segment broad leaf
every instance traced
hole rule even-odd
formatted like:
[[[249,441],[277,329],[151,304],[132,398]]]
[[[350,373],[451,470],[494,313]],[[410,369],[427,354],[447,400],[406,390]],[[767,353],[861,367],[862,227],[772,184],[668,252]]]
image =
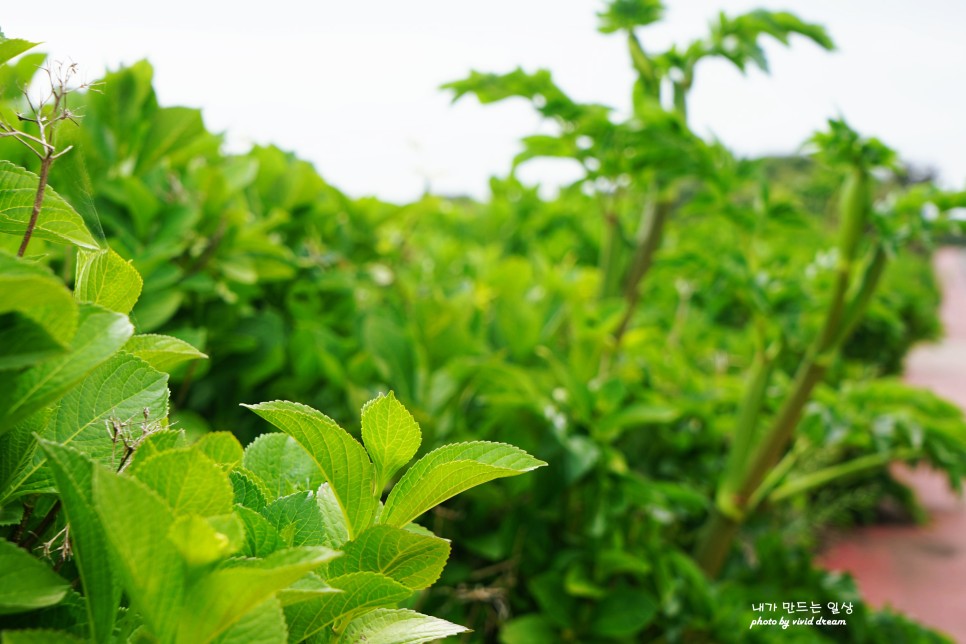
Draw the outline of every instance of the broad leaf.
[[[79,250],[77,260],[77,274],[74,292],[75,296],[79,301],[97,304],[109,310],[127,314],[132,310],[142,290],[143,281],[140,275],[130,262],[123,259],[113,250],[109,249],[105,251],[97,251]]]
[[[362,439],[374,465],[376,474],[376,489],[381,490],[397,470],[408,463],[416,453],[421,443],[421,432],[414,418],[395,397],[393,393],[389,393],[369,401],[363,408],[361,414]]]
[[[245,542],[242,549],[242,555],[253,557],[264,557],[288,545],[282,538],[274,525],[265,517],[257,511],[241,505],[235,505],[235,512],[244,525],[245,537]]]
[[[107,540],[100,520],[94,511],[93,482],[95,463],[74,449],[47,441],[40,442],[48,458],[48,466],[53,474],[70,528],[70,536],[74,557],[83,585],[91,638],[94,641],[107,641],[111,637],[120,600],[120,590],[111,571]]]
[[[138,468],[135,474],[138,479],[165,500],[175,515],[194,514],[209,516],[231,513],[233,503],[233,490],[227,474],[197,448],[193,447],[161,452],[144,461]]]
[[[297,492],[288,496],[277,499],[260,512],[275,529],[286,543],[295,546],[333,545],[314,493],[310,492]]]
[[[151,632],[162,642],[173,642],[184,600],[185,568],[180,553],[166,537],[176,517],[168,506],[152,489],[139,481],[125,476],[119,476],[100,466],[95,466],[93,478],[95,510],[100,518],[111,550],[114,554],[115,571],[134,609],[138,611]]]
[[[521,449],[506,444],[481,441],[447,445],[431,452],[415,463],[404,475],[389,494],[381,518],[381,523],[401,527],[431,508],[461,492],[483,483],[499,478],[518,475],[547,464],[534,458]]]
[[[315,599],[300,602],[286,607],[285,612],[290,632],[290,637],[295,641],[301,641],[329,627],[339,630],[356,617],[372,609],[391,606],[409,597],[413,591],[383,575],[371,572],[358,572],[326,580],[329,585],[343,592],[327,594]]]
[[[4,63],[39,44],[21,39],[8,39],[0,36],[0,64]]]
[[[450,636],[468,632],[467,628],[440,619],[404,609],[384,609],[380,608],[357,617],[350,623],[338,640],[338,644],[419,644],[443,639]]]
[[[213,640],[213,644],[288,644],[288,630],[281,604],[277,598],[273,597],[257,606],[246,614],[225,632]]]
[[[69,589],[69,584],[50,569],[48,565],[14,544],[4,539],[0,539],[0,615],[27,611],[52,605],[61,601]]]
[[[126,316],[89,304],[81,304],[80,309],[80,321],[68,353],[46,361],[22,373],[0,372],[0,433],[37,410],[59,399],[91,371],[105,361],[119,349],[133,333],[133,329]]]
[[[15,312],[31,320],[44,329],[51,339],[66,348],[76,332],[79,315],[78,307],[71,294],[64,284],[45,267],[22,260],[0,253],[0,313]]]
[[[187,446],[183,430],[161,429],[153,432],[142,440],[131,458],[130,463],[125,471],[130,474],[135,474],[142,464],[156,454]]]
[[[6,160],[0,160],[0,232],[23,236],[29,222],[39,182],[39,176]],[[34,237],[60,243],[72,244],[83,248],[95,250],[101,248],[87,228],[83,219],[74,208],[51,188],[47,186],[42,207],[33,232]]]
[[[184,362],[209,357],[190,344],[182,340],[170,336],[150,334],[139,334],[132,337],[124,347],[124,350],[143,359],[156,369],[170,373],[173,368]]]
[[[239,560],[226,567],[213,571],[194,584],[187,596],[187,603],[192,609],[184,612],[178,631],[178,640],[186,643],[207,641],[226,630],[250,611],[280,590],[291,584],[315,568],[339,555],[337,551],[322,547],[283,549],[264,559]]]
[[[69,444],[98,461],[117,469],[125,448],[120,440],[115,445],[106,429],[108,425],[130,439],[140,438],[144,432],[156,429],[159,423],[167,417],[169,391],[167,386],[168,376],[152,368],[145,362],[121,351],[95,369],[63,398],[52,419],[53,437],[58,443]]]
[[[289,402],[276,401],[250,406],[251,409],[300,443],[315,461],[332,490],[341,508],[349,529],[350,537],[358,534],[372,523],[379,502],[374,493],[374,469],[364,448],[330,418],[307,406]]]
[[[403,529],[384,525],[375,525],[362,533],[357,539],[342,546],[344,556],[332,562],[327,569],[327,576],[335,577],[354,572],[366,571],[379,572],[414,590],[424,589],[432,585],[439,577],[450,554],[450,542],[440,538],[414,534]]]
[[[243,466],[258,476],[259,480],[263,483],[270,498],[274,499],[300,491],[316,490],[324,480],[322,471],[305,449],[292,437],[282,433],[266,433],[256,438],[244,451]]]
[[[210,432],[202,436],[195,444],[197,448],[214,462],[229,471],[242,461],[243,455],[243,449],[237,438],[230,432],[221,431],[217,432]]]
[[[64,631],[49,629],[31,629],[27,630],[7,630],[0,634],[0,644],[83,644],[84,640]]]

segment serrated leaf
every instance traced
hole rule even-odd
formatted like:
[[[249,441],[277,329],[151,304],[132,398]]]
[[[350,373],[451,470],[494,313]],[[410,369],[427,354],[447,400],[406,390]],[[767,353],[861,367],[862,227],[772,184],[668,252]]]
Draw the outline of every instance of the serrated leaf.
[[[8,233],[22,237],[29,222],[39,182],[39,176],[7,160],[0,160],[0,233]],[[90,233],[81,215],[76,212],[73,207],[49,186],[47,186],[42,207],[33,232],[34,237],[60,243],[69,243],[87,249],[98,250],[100,246]]]
[[[430,537],[414,534],[403,529],[384,525],[375,525],[366,530],[356,539],[345,544],[342,548],[344,555],[330,564],[326,576],[335,577],[354,572],[367,571],[382,573],[413,590],[428,588],[439,578],[450,554],[450,545],[448,541],[434,536]]]
[[[270,499],[274,499],[301,491],[314,491],[325,479],[319,467],[302,446],[291,436],[281,433],[268,433],[261,435],[248,445],[244,452],[243,466],[256,475],[263,485]]]
[[[138,611],[151,632],[162,642],[173,642],[184,601],[185,568],[180,554],[170,541],[161,536],[168,534],[175,517],[168,505],[151,488],[131,477],[119,476],[100,466],[94,468],[93,483],[95,510],[102,522],[110,549],[114,555],[115,571],[134,609]]]
[[[76,450],[50,441],[40,441],[48,460],[48,467],[53,474],[70,528],[70,536],[75,562],[82,580],[91,641],[107,641],[111,637],[120,600],[120,588],[115,581],[112,573],[106,537],[100,519],[94,511],[93,480],[95,463]]]
[[[33,433],[41,434],[46,429],[50,414],[39,413],[33,415],[16,426],[10,431],[0,437],[0,505],[4,504],[30,475],[31,466],[37,447]]]
[[[243,468],[236,468],[229,473],[229,477],[233,488],[234,496],[234,502],[259,512],[267,506],[266,494],[263,488],[263,484],[259,481],[257,476]]]
[[[298,492],[277,499],[260,512],[269,522],[288,545],[299,546],[332,545],[320,509],[312,492]]]
[[[283,611],[279,600],[273,597],[259,605],[245,615],[225,632],[213,640],[211,644],[288,644],[288,630]]]
[[[169,506],[175,515],[197,514],[205,517],[230,513],[233,505],[233,490],[227,474],[197,448],[182,448],[159,453],[144,461],[135,472],[137,479],[157,493]]]
[[[70,341],[76,331],[79,317],[78,307],[70,292],[64,285],[48,268],[0,253],[0,313],[15,312],[29,319],[44,329],[51,338],[65,348],[69,346]]]
[[[308,547],[281,550],[264,559],[238,560],[205,576],[192,587],[187,596],[187,605],[193,608],[183,614],[178,631],[178,641],[187,643],[208,641],[226,630],[250,611],[280,590],[291,584],[315,568],[338,556],[339,552],[323,547]]]
[[[70,585],[47,565],[16,545],[4,539],[0,539],[0,615],[23,612],[56,604],[63,599]]]
[[[289,625],[290,637],[295,641],[306,639],[330,626],[337,628],[341,625],[347,624],[356,617],[372,609],[391,606],[410,597],[412,591],[395,581],[379,573],[367,572],[358,572],[326,580],[328,585],[343,592],[324,595],[319,598],[301,602],[285,607],[286,619]]]
[[[426,511],[461,492],[483,483],[499,478],[518,475],[547,464],[531,456],[524,451],[511,445],[482,441],[477,441],[444,446],[424,456],[407,471],[389,494],[380,521],[385,524],[400,527],[411,521]]]
[[[206,133],[200,110],[182,107],[169,107],[157,110],[153,116],[140,151],[136,171],[140,174],[150,169],[173,151],[185,146]]]
[[[264,557],[288,545],[281,537],[276,529],[269,520],[258,512],[242,505],[235,505],[235,512],[244,525],[245,539],[242,552],[245,556],[256,557]]]
[[[405,407],[389,392],[370,401],[362,408],[361,417],[362,439],[374,465],[376,476],[376,489],[381,491],[393,474],[410,461],[416,453],[421,443],[421,434],[418,424]]]
[[[214,462],[229,471],[243,460],[243,449],[237,438],[231,432],[223,431],[205,433],[197,442],[195,446]]]
[[[123,454],[123,445],[112,441],[106,429],[108,423],[123,425],[121,431],[132,437],[140,437],[144,428],[154,428],[168,415],[168,376],[152,368],[142,360],[122,352],[115,355],[89,373],[87,377],[64,396],[52,419],[53,439],[62,444],[68,444],[106,465],[111,465],[116,469]]]
[[[140,275],[130,262],[125,260],[113,250],[91,251],[81,249],[77,256],[77,274],[74,291],[75,296],[78,301],[97,304],[109,310],[127,314],[132,310],[140,295],[143,285],[143,281]]]
[[[374,469],[364,448],[344,430],[328,417],[307,406],[289,402],[277,401],[250,406],[251,409],[300,443],[315,461],[332,490],[346,519],[350,537],[358,534],[372,523],[379,501],[374,493]]]
[[[170,373],[173,368],[184,362],[199,359],[208,359],[207,355],[203,353],[187,342],[170,336],[151,334],[139,334],[132,337],[124,347],[124,350],[143,359],[156,369]]]
[[[420,644],[441,639],[469,631],[467,628],[440,619],[404,609],[384,609],[380,608],[367,613],[351,621],[339,639],[337,644]]]
[[[94,369],[113,355],[127,340],[134,331],[126,316],[89,304],[82,304],[77,332],[72,339],[69,353],[48,360],[23,372],[0,372],[0,433],[41,408],[58,400]]]

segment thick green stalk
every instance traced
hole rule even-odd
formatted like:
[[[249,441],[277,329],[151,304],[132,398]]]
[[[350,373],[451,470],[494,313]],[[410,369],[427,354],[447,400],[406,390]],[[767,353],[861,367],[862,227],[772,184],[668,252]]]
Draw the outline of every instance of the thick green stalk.
[[[865,312],[881,276],[886,256],[881,246],[877,247],[856,289],[849,289],[859,237],[864,228],[869,210],[868,178],[863,168],[855,168],[846,181],[842,194],[839,250],[840,256],[835,285],[822,329],[798,369],[789,394],[757,447],[747,454],[737,487],[733,494],[725,496],[725,506],[716,505],[700,539],[696,553],[698,563],[710,577],[717,577],[740,526],[748,512],[753,509],[763,482],[781,458],[793,436],[804,409],[814,389],[823,378],[838,349]],[[730,492],[731,478],[723,481],[725,492]]]
[[[605,299],[613,295],[617,289],[618,279],[619,253],[621,244],[620,222],[615,212],[608,210],[604,214],[603,244],[601,249],[600,262],[601,280],[599,294],[600,299]]]

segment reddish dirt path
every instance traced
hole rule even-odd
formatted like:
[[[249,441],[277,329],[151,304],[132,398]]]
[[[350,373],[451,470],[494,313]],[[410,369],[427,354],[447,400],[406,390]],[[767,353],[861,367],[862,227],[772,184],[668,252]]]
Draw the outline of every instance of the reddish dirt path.
[[[895,474],[914,488],[931,521],[925,526],[875,526],[854,531],[828,549],[820,559],[825,568],[852,572],[863,597],[876,608],[888,606],[949,635],[957,642],[966,642],[966,501],[953,495],[942,475],[923,469],[911,471],[897,467]],[[944,292],[941,314],[946,334],[941,342],[916,348],[907,358],[905,379],[909,383],[927,388],[966,409],[966,252],[946,247],[937,253],[934,263]]]

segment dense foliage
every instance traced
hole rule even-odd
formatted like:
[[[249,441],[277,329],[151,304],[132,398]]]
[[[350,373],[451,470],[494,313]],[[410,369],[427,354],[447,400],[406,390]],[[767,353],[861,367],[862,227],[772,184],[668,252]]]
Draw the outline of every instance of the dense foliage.
[[[94,89],[71,96],[72,118],[57,124],[57,147],[32,153],[12,131],[38,139],[40,123],[16,91],[44,59],[30,53],[0,67],[6,135],[0,144],[0,295],[0,517],[8,529],[0,570],[21,570],[25,588],[0,596],[1,628],[56,628],[99,641],[140,637],[168,641],[294,641],[427,641],[462,629],[396,606],[416,608],[473,628],[477,642],[769,641],[777,632],[748,629],[760,601],[855,602],[848,628],[790,629],[779,636],[807,641],[939,641],[937,636],[897,616],[865,609],[849,580],[812,568],[810,554],[824,527],[868,519],[885,495],[913,503],[885,468],[891,461],[930,462],[958,485],[966,470],[966,426],[957,408],[893,379],[910,344],[938,332],[927,248],[963,197],[908,178],[889,149],[837,120],[811,140],[811,156],[744,160],[688,127],[687,100],[700,62],[711,56],[768,69],[761,40],[800,37],[831,49],[826,31],[785,13],[759,11],[715,21],[708,37],[664,52],[647,52],[639,32],[663,11],[654,0],[615,0],[600,15],[602,31],[625,36],[636,77],[630,116],[572,100],[547,71],[472,74],[447,86],[457,97],[528,100],[557,132],[527,137],[508,177],[494,178],[486,202],[430,195],[404,206],[348,197],[321,179],[311,165],[271,146],[227,156],[196,110],[158,105],[146,61],[108,74]],[[514,175],[517,165],[544,156],[567,158],[584,169],[582,179],[549,200]],[[17,259],[39,180],[51,182],[26,256]],[[411,520],[471,485],[535,468],[543,461],[550,467],[474,490],[430,514],[424,529]],[[27,50],[29,42],[0,41],[4,61]],[[381,498],[399,468],[423,450],[426,454]],[[240,401],[296,399],[312,407],[276,402],[240,409]],[[5,631],[4,643],[55,637]],[[266,434],[260,416],[284,432]]]

